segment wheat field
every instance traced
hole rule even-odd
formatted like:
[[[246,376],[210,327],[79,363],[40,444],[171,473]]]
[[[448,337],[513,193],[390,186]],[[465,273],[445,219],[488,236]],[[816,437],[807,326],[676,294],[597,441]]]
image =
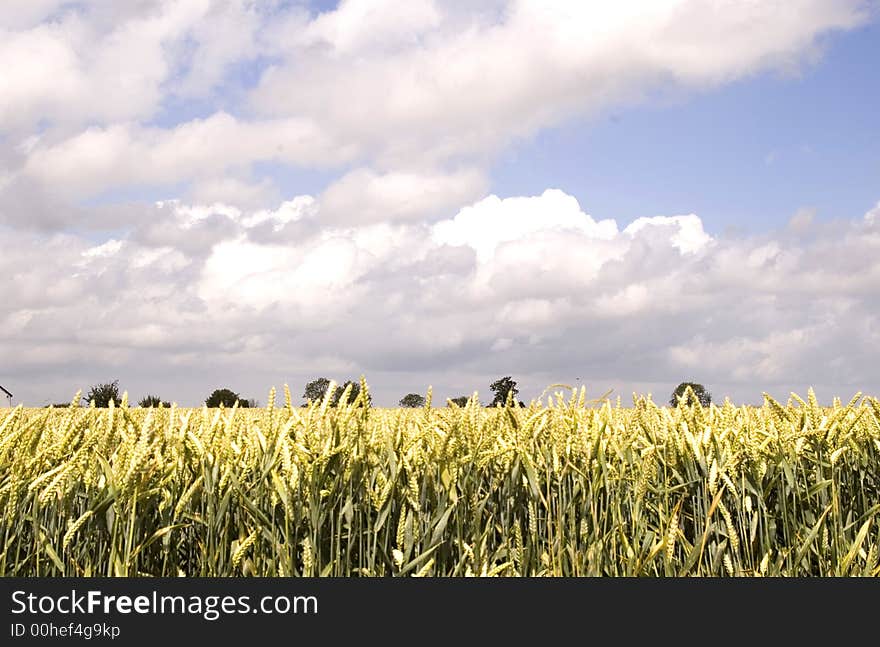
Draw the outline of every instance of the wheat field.
[[[265,409],[202,409],[113,407],[17,408],[0,412],[0,576],[877,576],[880,572],[880,401],[858,395],[847,404],[820,407],[813,392],[782,404],[767,396],[762,407],[699,405],[658,406],[648,397],[633,397],[632,406],[587,401],[584,391],[558,391],[525,407],[482,408],[475,398],[465,407],[426,404],[422,409],[382,409],[366,406],[364,383],[354,404],[332,408],[327,400],[294,407],[285,386],[285,404],[276,407],[274,389]]]

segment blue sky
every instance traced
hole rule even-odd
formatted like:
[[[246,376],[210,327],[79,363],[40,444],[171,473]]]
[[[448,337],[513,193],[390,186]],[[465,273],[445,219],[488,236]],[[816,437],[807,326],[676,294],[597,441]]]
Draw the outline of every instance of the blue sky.
[[[870,25],[822,39],[822,58],[791,71],[765,71],[724,86],[696,92],[677,91],[616,109],[611,114],[571,121],[512,144],[492,159],[489,190],[503,197],[539,193],[552,186],[575,196],[592,216],[629,222],[643,216],[697,212],[711,231],[757,232],[782,226],[800,209],[815,209],[817,219],[850,218],[866,212],[876,202],[880,173],[880,134],[875,113],[880,102],[880,74],[874,61],[880,60],[880,25]],[[333,181],[341,168],[311,170],[273,163],[257,164],[254,175],[271,178],[285,195],[317,194]],[[178,123],[209,115],[216,106],[210,102],[195,104],[183,101],[164,112],[156,123]],[[248,86],[254,85],[267,61],[262,60],[237,69],[235,76]],[[224,107],[235,113],[234,103]]]
[[[492,189],[504,196],[540,191],[551,184],[575,196],[592,215],[629,221],[641,216],[693,212],[700,215],[709,229],[720,234],[727,227],[754,232],[782,226],[799,208],[814,208],[819,219],[850,218],[866,212],[876,202],[880,175],[880,128],[877,115],[880,99],[880,26],[875,24],[826,38],[822,60],[802,67],[797,74],[765,72],[721,88],[682,95],[664,105],[645,102],[604,117],[546,131],[507,152],[492,170]],[[645,205],[651,205],[653,213],[645,213]]]
[[[709,231],[759,232],[783,226],[800,209],[814,210],[817,219],[852,218],[869,210],[876,201],[880,179],[880,130],[877,126],[876,106],[880,104],[880,74],[873,62],[880,59],[880,27],[875,22],[844,33],[832,33],[821,39],[819,60],[803,62],[795,71],[765,70],[723,86],[695,91],[672,89],[594,117],[576,118],[512,143],[491,157],[488,190],[502,197],[540,193],[548,187],[558,188],[577,198],[590,215],[626,222],[652,215],[698,213]],[[170,96],[151,124],[166,127],[208,117],[219,108],[237,115],[249,112],[241,98],[258,83],[265,68],[278,60],[263,56],[228,69],[226,86],[212,98],[199,100]],[[351,165],[311,168],[260,161],[252,166],[252,176],[270,179],[284,196],[319,193]],[[163,199],[181,191],[180,186],[169,189],[152,187],[125,190],[99,197],[101,205],[118,199]],[[314,13],[336,7],[336,2],[311,3]]]
[[[872,0],[794,0],[784,3],[720,3],[713,0],[473,0],[347,0],[330,3],[168,0],[131,3],[45,1],[37,4],[0,4],[0,65],[5,71],[0,117],[0,381],[27,402],[62,401],[91,384],[115,378],[136,397],[148,392],[193,405],[221,385],[255,398],[287,382],[294,391],[317,376],[343,380],[366,374],[378,404],[394,405],[401,395],[434,386],[438,399],[480,391],[500,375],[513,375],[527,400],[552,383],[578,380],[593,392],[668,394],[683,379],[703,382],[718,396],[749,402],[815,387],[823,399],[880,390],[880,131],[875,110],[880,103],[880,4]]]

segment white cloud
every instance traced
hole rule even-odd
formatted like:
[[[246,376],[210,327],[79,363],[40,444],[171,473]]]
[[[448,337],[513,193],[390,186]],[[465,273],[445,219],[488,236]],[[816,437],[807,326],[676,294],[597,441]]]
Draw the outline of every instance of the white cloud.
[[[298,196],[293,199],[282,203],[276,210],[266,209],[256,211],[245,217],[241,222],[246,226],[251,227],[266,223],[272,223],[274,231],[278,231],[285,225],[316,216],[318,209],[316,202],[311,196]]]
[[[241,219],[242,214],[241,209],[235,206],[222,203],[204,204],[184,204],[177,200],[156,202],[159,209],[168,206],[172,208],[178,221],[183,228],[190,228],[214,215],[220,215],[235,220]]]
[[[673,228],[674,232],[671,237],[672,244],[683,253],[696,253],[702,249],[711,242],[711,238],[703,229],[701,220],[694,214],[683,216],[664,217],[664,216],[638,218],[623,231],[632,236],[648,227],[666,227]]]
[[[323,323],[330,316],[339,317],[361,298],[369,286],[358,283],[366,274],[382,265],[393,264],[392,254],[401,250],[414,243],[411,232],[386,225],[373,225],[354,230],[325,230],[314,237],[291,244],[263,243],[254,242],[243,235],[214,246],[202,269],[197,288],[200,298],[221,307],[236,307],[242,305],[260,311],[273,307],[281,312],[294,313],[298,322]],[[298,198],[283,206],[274,214],[283,214],[311,208],[311,201],[306,198]],[[247,227],[265,222],[264,217],[280,221],[265,213],[241,219]]]
[[[0,5],[0,26],[9,29],[25,29],[39,23],[67,2],[67,0],[7,0]]]
[[[501,352],[505,351],[509,349],[513,346],[513,339],[504,337],[502,337],[493,342],[490,348],[491,351],[496,352]]]
[[[415,220],[423,220],[446,214],[483,194],[487,183],[483,174],[475,170],[466,170],[450,173],[408,171],[391,171],[380,174],[370,169],[362,168],[348,173],[331,185],[321,196],[322,220],[329,223],[362,223]]]
[[[394,0],[343,0],[337,9],[317,16],[306,28],[302,37],[302,45],[313,46],[317,43],[324,43],[332,47],[332,55],[346,54],[379,48],[385,50],[419,45],[420,36],[439,25],[442,19],[440,10],[432,0],[410,0],[404,4]]]
[[[579,233],[589,238],[607,240],[614,238],[618,233],[616,223],[608,219],[598,223],[581,211],[576,199],[557,189],[549,189],[538,197],[516,197],[501,199],[493,195],[461,210],[453,219],[440,222],[433,226],[433,237],[439,244],[468,245],[476,250],[478,259],[482,262],[489,260],[502,243],[521,240],[539,232],[566,231]]]
[[[188,199],[193,202],[203,204],[219,203],[234,204],[247,209],[253,209],[267,206],[278,202],[280,198],[279,191],[272,181],[267,178],[253,181],[237,178],[232,175],[227,175],[194,182],[188,193]]]
[[[208,95],[221,84],[230,66],[249,62],[265,52],[265,45],[259,40],[264,17],[260,12],[260,4],[247,0],[228,0],[207,3],[197,0],[189,3],[200,7],[199,18],[191,23],[182,44],[176,44],[178,50],[183,52],[180,57],[184,71],[179,78],[169,81],[174,93],[188,98]]]
[[[166,55],[165,47],[172,41],[183,37],[189,29],[203,17],[208,1],[128,3],[126,9],[103,6],[102,2],[88,2],[79,7],[42,2],[43,11],[67,8],[53,21],[17,29],[5,30],[0,22],[0,62],[5,72],[0,78],[0,94],[5,98],[0,107],[0,130],[38,124],[41,120],[68,125],[146,118],[156,112],[162,97],[162,85],[170,75],[173,63]]]
[[[651,293],[646,285],[641,283],[632,283],[613,294],[604,294],[597,299],[596,304],[598,312],[610,317],[636,315],[644,307],[651,303],[652,299]]]
[[[809,230],[815,219],[817,213],[816,209],[804,207],[798,210],[790,219],[788,224],[790,229],[796,233],[800,233]]]
[[[195,404],[218,375],[236,375],[251,388],[304,380],[323,370],[383,376],[384,389],[436,373],[454,396],[481,386],[456,381],[512,372],[537,391],[566,374],[605,384],[657,385],[686,370],[743,398],[758,386],[824,379],[831,386],[875,387],[880,331],[876,285],[880,284],[880,206],[856,220],[826,225],[801,213],[782,231],[737,239],[712,237],[696,214],[650,216],[627,223],[592,218],[573,197],[555,188],[529,196],[486,196],[495,153],[539,130],[668,92],[701,91],[766,70],[787,71],[814,60],[824,34],[863,23],[865,4],[856,0],[793,0],[789,3],[700,0],[409,2],[346,0],[335,10],[311,16],[301,4],[244,0],[144,0],[139,2],[18,0],[0,5],[0,276],[9,277],[0,304],[0,345],[20,393],[33,403],[68,398],[72,387],[119,375],[135,388],[174,387],[180,400]],[[307,195],[285,196],[280,189],[286,171],[317,171],[331,178]],[[130,192],[171,199],[122,205],[110,197]],[[379,401],[396,402],[401,393],[379,392]]]
[[[737,337],[709,342],[699,335],[683,344],[670,347],[669,354],[672,363],[683,369],[695,372],[720,374],[727,370],[734,381],[777,382],[789,372],[792,364],[797,364],[798,355],[803,353],[805,348],[813,347],[818,339],[817,331],[804,328],[775,332],[762,337]]]
[[[260,159],[321,165],[341,162],[353,156],[353,150],[342,146],[338,147],[325,140],[313,124],[297,119],[255,122],[245,122],[221,111],[205,119],[192,121],[170,130],[142,127],[129,124],[90,129],[57,143],[34,147],[21,173],[23,177],[36,181],[74,199],[88,197],[116,187],[147,185],[172,185],[186,179],[201,178],[208,179],[245,167]]]
[[[501,309],[498,315],[499,326],[503,328],[509,327],[514,330],[520,331],[525,330],[544,329],[555,324],[561,318],[565,316],[570,308],[569,300],[564,298],[553,300],[534,298],[529,298],[507,302]]]
[[[133,388],[173,370],[198,376],[177,395],[195,404],[214,373],[235,374],[254,389],[288,381],[296,385],[332,366],[343,379],[359,372],[386,377],[376,385],[378,402],[394,403],[401,395],[389,390],[401,374],[443,377],[513,373],[537,392],[548,382],[575,375],[599,393],[607,386],[658,385],[691,377],[738,398],[811,384],[821,389],[875,388],[880,334],[876,286],[880,280],[880,237],[863,218],[840,223],[818,235],[792,239],[787,229],[751,238],[714,238],[695,253],[680,249],[681,228],[702,231],[699,219],[649,221],[638,228],[593,220],[567,195],[551,190],[539,196],[480,200],[434,228],[420,223],[320,226],[320,202],[303,195],[270,210],[249,211],[224,205],[165,204],[156,211],[169,235],[156,241],[137,232],[100,243],[69,235],[40,236],[5,230],[0,275],[16,277],[0,308],[0,339],[30,401],[38,400],[44,372],[51,363],[69,383],[123,373]],[[509,221],[485,248],[476,213],[493,225]],[[217,229],[212,242],[185,247],[182,241],[199,237],[205,225]],[[286,226],[311,226],[290,239]],[[268,236],[252,236],[267,224],[271,225]],[[124,371],[130,365],[140,366],[137,377]],[[211,224],[213,218],[223,218],[223,229]],[[462,393],[482,386],[461,384]],[[70,397],[55,390],[50,399]]]
[[[253,106],[264,115],[278,116],[293,113],[307,115],[344,141],[354,141],[391,165],[416,158],[438,161],[462,155],[482,154],[576,114],[589,114],[672,87],[701,89],[770,68],[787,68],[812,56],[817,37],[828,30],[855,26],[866,17],[857,0],[801,0],[787,4],[751,2],[723,3],[680,0],[554,2],[522,0],[507,3],[499,10],[479,14],[469,4],[467,12],[457,12],[452,4],[436,19],[431,9],[418,14],[426,17],[403,27],[390,20],[383,23],[397,36],[394,47],[383,48],[335,33],[326,39],[337,46],[320,49],[295,39],[286,61],[268,70],[253,95]],[[326,25],[352,25],[358,9],[372,3],[345,3],[338,12],[319,16],[305,31],[326,30]],[[366,33],[371,23],[365,22],[352,33]]]
[[[346,220],[358,195],[364,193],[363,216],[367,221],[415,219],[426,204],[434,218],[480,196],[492,155],[504,146],[573,117],[588,116],[671,89],[701,90],[763,70],[785,68],[812,58],[820,35],[860,24],[867,16],[859,0],[795,0],[788,4],[679,0],[567,2],[524,0],[454,3],[351,0],[311,18],[301,6],[234,0],[149,0],[127,4],[93,0],[74,4],[45,2],[34,5],[20,18],[0,25],[0,62],[7,71],[0,78],[0,132],[12,132],[23,146],[2,173],[0,212],[19,209],[23,194],[81,200],[132,187],[176,187],[194,181],[193,199],[235,201],[248,208],[279,197],[250,174],[255,163],[268,161],[297,167],[356,168],[328,187],[324,214],[333,223]],[[182,116],[178,107],[194,100],[198,116]],[[223,185],[228,176],[252,186]],[[42,204],[44,212],[57,211],[57,205]]]
[[[112,256],[118,253],[121,249],[123,245],[123,241],[112,239],[102,244],[92,247],[82,252],[82,256],[89,258],[104,258]]]
[[[754,269],[758,269],[763,267],[777,259],[782,251],[778,243],[771,242],[756,248],[750,252],[747,258],[747,267]]]

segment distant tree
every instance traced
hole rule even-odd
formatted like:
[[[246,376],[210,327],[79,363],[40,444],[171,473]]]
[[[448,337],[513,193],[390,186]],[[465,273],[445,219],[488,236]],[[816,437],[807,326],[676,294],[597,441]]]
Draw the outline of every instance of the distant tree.
[[[152,395],[148,395],[139,400],[138,406],[144,408],[158,407],[161,405],[165,407],[170,407],[172,403],[165,401],[161,400],[159,396]]]
[[[694,395],[702,406],[708,406],[711,402],[711,394],[702,384],[690,382],[684,382],[679,384],[673,392],[670,401],[670,406],[676,406],[681,398],[683,398],[688,387],[693,390],[693,395],[689,395],[685,404],[694,405]]]
[[[122,399],[119,393],[118,379],[108,383],[97,384],[91,386],[87,394],[83,399],[84,403],[88,406],[94,400],[96,407],[105,408],[109,406],[111,399],[117,407],[121,403]]]
[[[347,387],[351,385],[346,404],[353,404],[359,395],[361,390],[360,381],[346,380],[343,384],[337,385],[330,399],[329,405],[333,407],[338,406]],[[306,402],[313,401],[322,401],[325,396],[330,385],[331,380],[321,377],[310,382],[306,385],[303,397]],[[367,404],[371,404],[371,396],[367,393]]]
[[[359,384],[355,383],[350,380],[346,380],[343,384],[337,386],[335,391],[331,399],[331,406],[335,407],[340,404],[346,388],[351,385],[346,401],[341,404],[350,404],[354,402],[360,390]]]
[[[498,379],[490,385],[490,389],[494,393],[494,397],[489,406],[505,405],[509,394],[512,398],[515,405],[516,403],[516,396],[518,393],[517,384],[509,375]]]
[[[361,391],[361,386],[359,381],[348,380],[341,385],[337,387],[336,392],[331,403],[332,406],[338,406],[347,387],[351,384],[351,388],[347,400],[348,401],[342,404],[353,404],[357,399]],[[371,397],[368,392],[366,400],[369,406],[371,403]]]
[[[409,393],[399,400],[399,406],[407,408],[419,408],[424,406],[426,401],[424,396],[414,393]]]
[[[330,385],[330,380],[324,377],[320,377],[310,382],[306,386],[302,397],[306,402],[311,401],[322,401]]]
[[[227,408],[234,407],[237,401],[240,408],[247,408],[249,405],[247,401],[242,399],[240,395],[227,388],[215,389],[205,401],[206,406],[211,407],[218,407],[223,406]]]
[[[250,398],[240,402],[240,407],[247,408],[259,408],[260,405],[258,400],[254,398]]]
[[[468,396],[460,396],[458,397],[449,399],[450,402],[460,407],[465,407],[470,399]]]

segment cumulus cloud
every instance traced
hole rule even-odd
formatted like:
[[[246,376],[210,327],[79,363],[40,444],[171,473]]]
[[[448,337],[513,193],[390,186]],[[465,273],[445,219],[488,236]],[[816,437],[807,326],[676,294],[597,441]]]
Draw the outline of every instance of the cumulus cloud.
[[[5,98],[0,107],[0,129],[7,130],[38,124],[42,119],[53,123],[82,124],[91,120],[106,121],[148,117],[155,111],[162,97],[160,86],[172,71],[162,49],[166,39],[177,37],[203,13],[197,3],[128,3],[129,9],[116,25],[107,24],[103,6],[99,2],[66,8],[68,4],[46,2],[29,10],[32,17],[47,13],[53,20],[17,29],[4,29],[8,23],[0,23],[0,61],[5,72],[0,78],[0,93]]]
[[[362,168],[348,173],[328,187],[321,196],[322,219],[329,223],[364,223],[431,219],[446,214],[484,194],[487,182],[482,172],[472,169],[449,173],[403,171],[391,171],[379,174],[370,169]]]
[[[235,204],[246,209],[253,209],[270,205],[278,202],[280,198],[280,191],[269,178],[263,178],[256,180],[241,179],[231,175],[205,179],[193,183],[188,193],[188,199],[197,204],[207,204],[218,203]]]
[[[367,50],[393,51],[405,47],[418,46],[420,35],[438,26],[442,20],[440,8],[431,0],[412,0],[404,4],[391,0],[343,0],[337,9],[319,15],[306,26],[299,40],[302,46],[326,46],[332,55],[344,55]]]
[[[865,215],[865,221],[870,225],[872,225],[880,223],[880,201],[876,206]]]
[[[685,216],[664,217],[664,216],[639,218],[625,228],[625,233],[634,236],[640,232],[652,227],[663,228],[668,228],[671,232],[670,240],[673,246],[683,253],[695,253],[711,242],[711,238],[703,229],[701,220],[693,213]]]
[[[68,129],[87,124],[104,124],[151,118],[160,110],[169,93],[190,97],[208,94],[222,81],[229,67],[261,55],[268,46],[258,42],[259,28],[270,16],[249,0],[145,0],[137,2],[117,2],[113,0],[82,0],[78,2],[51,0],[10,0],[0,8],[0,63],[5,72],[0,77],[0,131],[14,131],[41,124]]]
[[[304,382],[313,371],[361,372],[383,376],[376,397],[392,405],[401,375],[484,376],[493,367],[511,367],[525,386],[541,391],[543,376],[575,375],[599,392],[607,386],[664,384],[672,376],[695,376],[735,397],[754,398],[755,383],[772,390],[813,382],[829,389],[870,388],[875,382],[880,323],[876,285],[880,284],[880,232],[873,218],[854,219],[814,236],[792,238],[787,230],[746,238],[729,239],[706,235],[697,216],[652,218],[621,226],[611,220],[594,221],[572,197],[552,189],[537,197],[484,199],[461,209],[455,217],[432,225],[419,223],[322,226],[295,240],[282,239],[283,227],[321,219],[319,202],[304,195],[272,210],[244,211],[236,207],[166,204],[156,208],[168,238],[149,237],[142,230],[95,245],[83,237],[57,234],[47,237],[6,230],[12,252],[0,258],[0,275],[15,277],[0,309],[0,336],[21,375],[32,375],[31,399],[50,355],[69,379],[94,380],[130,365],[144,365],[144,372],[130,373],[133,388],[168,370],[201,376],[222,365],[249,384]],[[202,227],[220,234],[188,249],[173,244]],[[510,223],[510,229],[468,229],[483,218],[488,223]],[[198,384],[181,385],[181,397],[198,401]],[[279,236],[252,236],[268,223]],[[85,362],[83,348],[102,348]],[[461,384],[463,393],[481,386]]]
[[[846,221],[823,223],[802,212],[781,230],[738,239],[712,235],[694,213],[646,213],[631,223],[590,216],[573,196],[551,187],[537,195],[488,196],[493,158],[503,148],[552,126],[673,91],[698,92],[766,70],[792,70],[815,59],[825,34],[864,23],[867,5],[857,0],[795,0],[784,4],[703,0],[407,2],[344,0],[330,11],[309,11],[304,3],[240,0],[144,0],[139,2],[34,0],[0,5],[0,257],[0,347],[17,393],[33,404],[68,398],[72,388],[116,377],[138,393],[165,385],[182,403],[197,404],[214,386],[256,389],[326,375],[343,379],[364,371],[375,382],[377,401],[388,404],[434,380],[441,397],[462,395],[507,372],[536,395],[548,382],[576,378],[592,387],[671,388],[670,379],[696,377],[738,397],[753,397],[757,385],[877,386],[880,207]],[[288,193],[277,178],[303,170],[331,178],[320,187]],[[236,384],[215,384],[219,376],[235,376]]]
[[[501,199],[493,195],[461,210],[453,219],[437,223],[433,228],[433,235],[438,242],[458,245],[467,244],[475,249],[478,258],[484,261],[493,257],[500,244],[525,239],[538,232],[553,231],[570,231],[601,240],[611,239],[618,233],[616,223],[609,220],[598,223],[581,211],[576,199],[558,190],[547,190],[541,197],[517,197]]]
[[[342,178],[330,195],[345,205],[345,190],[364,186],[374,203],[366,218],[387,207],[382,203],[398,192],[414,210],[413,182],[418,180],[426,194],[442,193],[452,183],[452,193],[471,200],[491,155],[507,144],[571,117],[588,115],[672,89],[701,90],[766,69],[786,69],[813,58],[822,34],[859,25],[868,15],[860,0],[800,0],[790,3],[723,3],[683,0],[599,2],[517,0],[470,3],[407,2],[405,7],[379,0],[344,0],[336,9],[312,15],[298,5],[230,0],[147,0],[133,4],[88,0],[79,3],[31,2],[21,15],[6,9],[0,16],[0,97],[0,132],[23,152],[2,173],[5,195],[33,185],[77,201],[130,186],[172,186],[246,172],[257,162],[273,161],[300,167],[375,168]],[[199,107],[197,116],[175,120],[173,107],[188,101]]]
[[[283,62],[266,69],[250,103],[260,114],[277,117],[293,111],[307,115],[347,141],[356,141],[378,158],[393,164],[416,158],[438,161],[464,155],[479,155],[576,114],[594,114],[621,102],[631,102],[670,88],[697,89],[711,87],[767,68],[788,69],[811,57],[822,32],[858,25],[866,16],[860,1],[804,0],[794,3],[721,3],[680,0],[605,2],[514,0],[507,3],[484,3],[484,11],[457,11],[457,5],[425,2],[414,3],[410,13],[398,20],[384,22],[384,42],[394,43],[388,47],[373,47],[370,19],[360,20],[367,2],[342,2],[336,11],[319,16],[305,28],[307,33],[321,33],[325,47],[315,46],[312,40],[294,40]]]
[[[143,185],[152,186],[172,185],[187,179],[209,179],[226,172],[248,167],[253,161],[264,160],[319,165],[343,162],[352,156],[352,148],[333,146],[313,124],[296,118],[273,121],[246,122],[222,112],[169,129],[117,124],[104,128],[91,128],[55,144],[37,145],[32,149],[18,177],[40,183],[71,199],[80,199],[99,194],[111,188]]]

